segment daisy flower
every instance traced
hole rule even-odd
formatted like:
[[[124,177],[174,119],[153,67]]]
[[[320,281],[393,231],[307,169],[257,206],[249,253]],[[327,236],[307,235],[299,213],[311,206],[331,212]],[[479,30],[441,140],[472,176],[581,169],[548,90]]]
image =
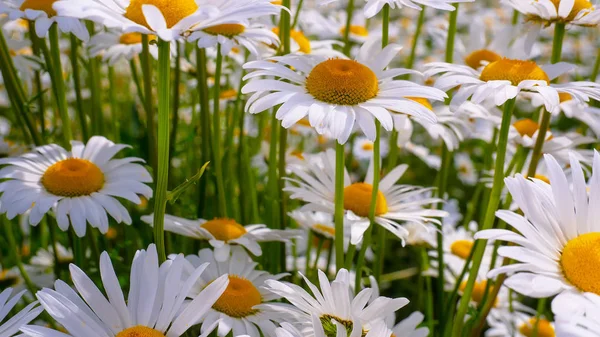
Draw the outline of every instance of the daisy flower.
[[[333,59],[318,55],[289,55],[246,63],[244,68],[254,70],[244,78],[250,80],[242,89],[242,93],[253,93],[246,104],[246,110],[252,113],[259,113],[281,104],[277,111],[277,117],[285,128],[289,128],[308,115],[309,122],[319,134],[324,134],[336,139],[342,144],[346,142],[356,123],[370,140],[375,140],[375,117],[380,121],[385,130],[391,131],[393,127],[392,111],[397,111],[435,121],[435,115],[425,107],[405,97],[419,97],[436,100],[442,100],[447,96],[439,90],[423,86],[407,81],[393,80],[394,77],[414,72],[407,69],[385,69],[400,49],[398,45],[389,45],[381,51],[378,39],[373,39],[363,45],[356,60],[337,58]],[[280,79],[260,78],[262,76],[275,77]],[[289,70],[288,65],[299,71]]]
[[[89,33],[84,23],[78,19],[66,15],[58,14],[54,5],[60,0],[5,0],[0,3],[0,13],[7,13],[10,20],[23,19],[29,20],[35,22],[35,32],[38,37],[45,38],[50,27],[56,22],[60,31],[66,33],[72,33],[80,39],[86,42],[89,38]]]
[[[375,209],[375,222],[402,240],[406,239],[409,233],[399,222],[415,222],[423,225],[428,222],[439,223],[438,217],[446,216],[447,212],[426,208],[426,206],[440,201],[429,196],[430,189],[407,185],[395,185],[407,169],[408,165],[400,165],[384,176],[380,182]],[[330,149],[320,154],[317,159],[307,160],[303,169],[297,166],[289,167],[297,178],[289,178],[290,183],[284,190],[290,192],[293,199],[300,199],[308,204],[300,209],[305,210],[320,211],[334,214],[335,152]],[[369,214],[372,190],[373,162],[371,161],[365,181],[353,183],[346,169],[344,173],[344,199],[345,221],[351,228],[351,243],[355,245],[362,241],[363,234],[370,225]]]
[[[592,293],[579,294],[573,293],[565,293],[556,297],[552,302],[552,309],[555,316],[556,324],[556,331],[558,336],[600,337],[600,296]]]
[[[303,332],[305,337],[310,337],[322,335],[335,336],[340,324],[345,328],[348,336],[359,336],[364,335],[371,330],[376,330],[379,324],[384,323],[385,330],[389,330],[385,325],[383,319],[387,314],[395,312],[410,302],[405,298],[394,298],[380,297],[372,298],[373,289],[365,288],[355,296],[350,284],[351,282],[348,271],[344,269],[340,269],[334,281],[330,283],[323,271],[318,270],[318,277],[320,285],[320,289],[303,276],[304,280],[311,291],[312,295],[298,285],[269,279],[265,283],[268,290],[284,298],[297,308],[299,312],[298,323],[310,325]],[[276,308],[273,310],[290,310],[286,308]]]
[[[30,263],[33,267],[39,268],[43,270],[48,270],[54,267],[55,263],[54,256],[54,250],[52,246],[50,246],[46,249],[42,248],[37,250],[36,255],[31,258]],[[56,244],[57,250],[58,264],[65,267],[69,265],[74,259],[73,253],[71,248],[67,248],[59,243]]]
[[[373,155],[374,146],[374,142],[370,140],[365,137],[359,137],[354,140],[353,152],[357,159],[362,160],[369,160]],[[389,150],[388,142],[382,141],[380,144],[380,154],[382,157],[386,157]]]
[[[413,9],[422,10],[422,7],[429,7],[442,10],[454,11],[455,7],[450,4],[454,3],[471,2],[475,0],[366,0],[366,3],[364,7],[364,13],[365,17],[370,18],[379,13],[386,4],[390,6],[391,9],[407,7]]]
[[[11,299],[11,295],[13,292],[13,288],[8,287],[0,293],[0,336],[5,337],[10,337],[16,335],[19,331],[21,327],[27,324],[37,317],[43,310],[43,308],[39,306],[37,302],[31,303],[9,319],[3,322],[7,316],[19,302],[25,291],[17,292]]]
[[[37,225],[46,213],[52,208],[59,227],[65,232],[71,225],[79,237],[85,236],[87,223],[105,233],[108,229],[108,220],[107,213],[117,221],[131,224],[131,219],[127,210],[117,198],[127,199],[137,204],[141,202],[139,194],[149,199],[152,195],[152,189],[144,183],[152,182],[151,176],[143,166],[138,164],[142,159],[132,157],[119,159],[112,159],[116,154],[129,146],[114,143],[101,136],[93,136],[86,145],[78,141],[71,141],[71,153],[55,144],[38,147],[33,152],[17,157],[0,159],[0,165],[5,165],[0,171],[0,179],[8,179],[0,183],[0,213],[6,213],[9,220],[31,209],[29,220],[30,225]]]
[[[556,334],[553,323],[544,318],[540,318],[539,323],[535,316],[535,311],[529,312],[525,312],[518,310],[511,311],[507,308],[498,309],[494,308],[490,312],[487,318],[489,328],[485,333],[485,337],[503,337],[507,336],[520,337],[532,337],[534,329],[537,321],[537,336],[542,337],[548,337],[563,336]]]
[[[534,1],[506,0],[507,4],[517,11],[525,15],[526,19],[530,22],[543,24],[547,26],[554,22],[561,23],[566,23],[570,25],[587,26],[596,26],[600,21],[600,12],[590,0],[540,0]]]
[[[31,336],[40,337],[70,336],[77,337],[135,337],[139,336],[156,337],[180,337],[206,313],[228,286],[227,276],[218,278],[190,301],[186,301],[191,289],[207,266],[206,263],[193,270],[188,278],[183,275],[185,260],[182,254],[159,265],[156,248],[152,243],[147,250],[138,250],[131,265],[129,293],[126,301],[111,261],[107,252],[102,252],[99,266],[102,282],[107,298],[84,271],[71,263],[70,272],[75,290],[61,280],[56,281],[54,290],[46,288],[37,292],[38,299],[44,308],[69,334],[64,334],[45,327],[29,325],[22,328],[22,331]]]
[[[198,47],[203,48],[215,47],[220,44],[222,53],[226,56],[233,48],[241,45],[245,48],[253,55],[260,55],[259,48],[262,44],[267,45],[279,46],[279,37],[272,31],[259,24],[225,23],[223,24],[213,25],[200,28],[195,27],[194,30],[187,39],[190,42],[197,42]],[[263,5],[273,7],[271,15],[278,14],[280,10],[277,6],[273,6],[268,2],[262,2]]]
[[[600,196],[600,155],[595,151],[593,162],[593,173],[588,190],[580,163],[572,156],[570,163],[574,187],[570,188],[567,178],[556,160],[551,155],[545,155],[546,167],[548,171],[550,184],[537,179],[528,180],[519,174],[513,178],[506,178],[505,183],[515,202],[523,212],[524,216],[505,210],[498,211],[495,215],[515,229],[518,233],[509,230],[493,229],[478,232],[474,238],[508,241],[515,246],[504,246],[498,249],[498,255],[517,261],[517,263],[497,268],[488,273],[490,277],[502,273],[508,274],[505,285],[522,294],[532,297],[548,297],[567,291],[600,293],[600,261],[599,257],[600,227],[597,220],[595,204]]]
[[[113,65],[120,59],[130,60],[142,53],[142,35],[136,32],[130,33],[121,33],[112,29],[111,31],[101,32],[93,36],[89,43],[90,56],[102,56],[103,61],[108,62],[109,65]],[[149,44],[149,53],[156,59],[158,59],[158,47],[154,44]],[[156,37],[150,36],[150,41]]]
[[[280,297],[266,290],[264,286],[266,280],[278,280],[288,274],[272,275],[265,271],[256,270],[257,265],[243,249],[236,247],[229,258],[225,261],[216,261],[214,252],[210,249],[203,249],[196,255],[191,255],[186,257],[192,271],[200,265],[208,263],[208,267],[195,284],[191,291],[192,295],[200,292],[217,279],[225,274],[229,280],[229,284],[221,296],[201,319],[203,334],[205,328],[217,325],[217,335],[223,337],[232,332],[234,336],[246,335],[253,336],[275,336],[276,322],[280,320],[290,320],[289,314],[276,315],[265,311],[260,306],[287,306],[282,303],[270,303]]]
[[[154,35],[165,41],[170,41],[178,39],[189,30],[195,27],[205,27],[207,22],[214,25],[241,21],[265,14],[261,11],[253,12],[254,8],[266,2],[265,0],[224,1],[206,0],[180,0],[176,1],[160,0],[126,0],[117,2],[101,0],[61,0],[54,7],[59,14],[65,16],[91,20],[99,23],[109,28],[115,28],[127,33],[135,32]]]
[[[454,156],[454,163],[457,173],[458,177],[462,183],[467,185],[472,186],[476,184],[478,180],[478,173],[469,155],[465,153],[459,153]]]
[[[508,100],[516,97],[522,92],[532,95],[538,95],[543,102],[547,110],[551,112],[555,110],[559,104],[559,93],[570,93],[577,101],[587,101],[591,98],[597,99],[600,94],[600,85],[590,82],[576,82],[564,84],[550,84],[551,80],[573,69],[572,65],[565,63],[561,63],[539,66],[533,61],[503,58],[488,64],[479,71],[468,66],[437,62],[426,64],[425,78],[438,74],[444,74],[435,81],[435,87],[447,91],[455,87],[460,86],[450,103],[452,110],[457,108],[470,98],[473,103],[478,104],[490,99],[498,106],[503,104]]]
[[[323,212],[313,212],[307,211],[295,210],[287,214],[301,227],[311,231],[318,236],[327,239],[335,239],[335,226],[332,214]]]
[[[201,219],[193,220],[182,218],[167,214],[165,217],[165,231],[171,232],[200,240],[204,240],[208,241],[215,251],[215,256],[216,260],[221,262],[225,261],[229,258],[232,245],[239,245],[244,247],[255,256],[262,256],[262,251],[259,243],[275,241],[285,242],[301,234],[295,230],[275,230],[267,228],[265,224],[254,224],[243,226],[232,219],[224,218],[217,218],[210,220]],[[153,226],[153,215],[142,216],[141,220]]]
[[[11,288],[17,291],[26,290],[27,286],[19,270],[16,266],[9,269],[4,269],[0,263],[0,288]],[[51,286],[54,280],[54,275],[42,272],[39,268],[36,268],[29,265],[23,265],[30,279],[36,286],[41,287]],[[27,292],[27,296],[32,295]]]

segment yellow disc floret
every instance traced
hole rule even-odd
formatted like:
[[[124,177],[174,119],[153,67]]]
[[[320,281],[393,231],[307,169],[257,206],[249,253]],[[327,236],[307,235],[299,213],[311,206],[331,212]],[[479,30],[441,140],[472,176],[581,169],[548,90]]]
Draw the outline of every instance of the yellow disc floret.
[[[475,51],[471,53],[465,57],[465,64],[474,69],[477,69],[483,65],[489,63],[497,61],[501,59],[501,56],[494,52],[486,49],[481,49]]]
[[[450,250],[452,254],[456,256],[466,260],[470,254],[474,244],[474,242],[470,240],[457,240],[451,244]]]
[[[213,306],[214,309],[231,317],[239,318],[249,316],[257,312],[253,307],[262,303],[262,298],[259,291],[252,282],[244,278],[230,274],[229,279],[229,283],[226,289]]]
[[[225,36],[230,38],[242,34],[245,30],[245,26],[241,24],[221,24],[217,25],[203,29],[204,32],[213,35],[220,35]]]
[[[329,59],[319,64],[313,68],[306,80],[306,91],[316,99],[325,103],[341,105],[354,105],[362,103],[374,98],[377,94],[379,89],[377,76],[370,68],[355,61],[340,59]]]
[[[580,11],[593,9],[593,4],[588,0],[574,0],[574,3],[572,8],[566,20],[569,21],[573,21]],[[558,12],[559,5],[561,0],[551,0]]]
[[[571,94],[567,93],[559,93],[559,99],[560,103],[566,102],[572,100],[573,98]]]
[[[208,221],[201,225],[201,227],[209,232],[218,240],[227,242],[228,241],[236,239],[240,237],[246,233],[246,229],[234,220],[225,218],[215,218],[215,219]]]
[[[179,0],[175,1],[171,0],[130,0],[129,6],[126,8],[125,17],[136,23],[150,28],[143,13],[142,8],[143,5],[153,5],[160,10],[167,24],[167,28],[171,28],[176,24],[183,19],[189,16],[197,11],[198,6],[195,0]]]
[[[475,282],[472,292],[471,296],[471,300],[479,304],[482,302],[485,296],[486,291],[487,287],[487,281],[485,280],[480,282]],[[462,292],[466,288],[467,282],[468,281],[464,281],[460,284],[459,288]],[[497,300],[496,298],[495,305],[497,304]]]
[[[563,250],[560,261],[565,278],[582,292],[591,292],[600,295],[600,232],[586,233],[568,241]]]
[[[537,337],[555,337],[555,331],[553,327],[550,322],[545,319],[539,319],[537,326]],[[530,318],[527,322],[523,323],[519,328],[519,332],[526,337],[530,337],[534,336],[534,332],[535,328],[536,318]]]
[[[316,224],[312,226],[313,231],[314,231],[319,234],[324,234],[333,237],[335,234],[335,228],[333,228],[333,227],[321,224]]]
[[[141,44],[142,42],[142,34],[135,32],[131,33],[126,33],[120,36],[119,41],[120,44],[132,45],[135,44]],[[149,40],[156,40],[156,37],[153,35],[149,35]]]
[[[361,217],[367,217],[369,216],[373,187],[372,185],[365,183],[355,183],[348,186],[344,189],[344,209],[349,210]],[[387,199],[379,189],[376,197],[375,214],[377,216],[388,212]]]
[[[115,337],[165,337],[164,334],[156,330],[142,325],[132,327],[128,328],[118,333]]]
[[[56,11],[53,9],[53,5],[57,0],[25,0],[21,5],[19,9],[22,11],[29,9],[42,11],[46,13],[48,17],[52,17],[57,15]]]
[[[355,25],[351,25],[350,28],[349,32],[352,34],[362,37],[367,37],[368,35],[368,31],[366,27],[365,26]],[[340,30],[340,34],[343,35],[345,35],[346,28],[344,27],[343,26]]]
[[[533,137],[535,133],[539,130],[539,124],[532,120],[525,118],[527,119],[523,119],[516,121],[518,122],[513,123],[513,126],[518,132],[522,137],[525,136]]]
[[[55,163],[46,170],[41,179],[41,183],[48,192],[54,195],[66,197],[75,197],[89,195],[100,190],[104,186],[105,178],[103,173],[98,166],[88,160],[76,158],[70,158]]]
[[[506,81],[510,81],[512,85],[517,86],[521,81],[530,80],[544,81],[549,83],[550,79],[543,69],[538,66],[534,61],[526,61],[503,58],[488,64],[481,73],[480,78],[483,81],[498,81],[502,80]]]

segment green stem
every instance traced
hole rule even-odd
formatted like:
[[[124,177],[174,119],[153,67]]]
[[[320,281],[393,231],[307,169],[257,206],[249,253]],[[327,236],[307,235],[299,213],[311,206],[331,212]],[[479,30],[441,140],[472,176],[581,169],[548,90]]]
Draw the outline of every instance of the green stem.
[[[62,68],[60,48],[59,43],[58,24],[53,24],[50,29],[49,33],[50,45],[50,51],[52,59],[53,71],[50,75],[52,80],[54,83],[55,95],[60,116],[62,122],[64,145],[69,146],[70,142],[73,138],[71,127],[71,121],[68,112],[65,87]],[[47,62],[51,62],[48,59]]]
[[[344,145],[336,142],[336,163],[335,186],[335,210],[334,214],[335,230],[335,237],[336,267],[338,271],[344,267],[344,187],[345,163],[344,165],[345,153]]]
[[[546,134],[549,128],[551,116],[550,112],[546,110],[543,110],[539,129],[530,164],[528,171],[528,177],[534,177],[537,170],[537,167],[542,155],[543,146],[546,140]],[[556,23],[555,27],[551,59],[551,63],[554,64],[560,62],[562,52],[562,48],[565,32],[565,23]]]
[[[160,262],[166,261],[164,226],[164,221],[167,198],[169,159],[169,143],[170,139],[169,134],[170,118],[169,114],[170,106],[170,73],[171,69],[170,64],[170,43],[159,39],[158,46],[159,51],[158,78],[158,161],[157,181],[155,192],[154,217],[154,241],[156,244]]]
[[[449,63],[453,63],[454,53],[455,38],[457,29],[457,20],[459,8],[459,4],[456,2],[454,11],[450,12],[449,24],[446,48],[445,55],[445,62]]]
[[[299,16],[300,13],[303,5],[304,0],[299,0],[294,17],[291,27],[291,30],[293,30],[296,26],[298,22]]]
[[[207,63],[206,50],[196,47],[197,80],[198,84],[198,89],[200,104],[200,110],[199,127],[201,136],[202,162],[205,163],[211,160],[212,152],[212,144],[211,126],[210,128],[211,120],[209,104],[208,83],[208,78],[206,66]],[[198,185],[199,189],[199,199],[197,215],[199,216],[207,216],[203,213],[205,208],[205,200],[207,197],[207,191],[208,179],[201,179]]]
[[[171,183],[173,178],[172,176],[173,172],[171,167],[176,148],[177,138],[179,123],[180,90],[181,72],[181,48],[179,42],[177,42],[177,56],[175,62],[175,72],[173,82],[173,93],[172,116],[171,120],[172,128],[170,135],[169,150],[169,180]]]
[[[506,102],[504,106],[502,119],[498,142],[493,181],[493,185],[484,220],[481,230],[490,229],[494,223],[495,213],[498,207],[503,187],[504,171],[504,166],[508,141],[508,136],[512,114],[515,104],[515,99],[511,99]],[[452,332],[453,337],[461,335],[465,315],[467,311],[476,279],[482,260],[485,248],[485,244],[478,244],[473,255],[473,263],[466,286],[464,290],[454,322],[454,326]]]
[[[534,327],[533,325],[532,337],[538,337],[540,319],[542,314],[544,311],[546,306],[547,298],[539,298],[536,313]]]
[[[343,50],[344,54],[348,56],[350,55],[351,47],[350,34],[350,30],[352,22],[352,18],[354,9],[354,0],[349,0],[347,5],[346,10],[347,15],[345,28],[343,36],[344,47]]]
[[[152,167],[154,176],[156,177],[158,169],[157,158],[157,151],[156,134],[154,118],[153,95],[151,58],[149,50],[149,40],[148,35],[142,33],[142,52],[140,57],[141,63],[141,68],[144,86],[144,105],[146,113],[146,132],[148,140],[148,153],[150,166]]]
[[[216,67],[214,79],[213,94],[213,128],[212,133],[213,137],[212,141],[214,158],[213,161],[216,176],[218,216],[227,217],[228,214],[223,176],[222,164],[221,141],[221,124],[219,103],[220,99],[220,83],[222,71],[222,66],[223,56],[221,52],[221,46],[220,43],[217,47]]]
[[[115,82],[115,72],[113,66],[108,66],[109,91],[109,96],[111,111],[113,141],[119,142],[120,134],[119,111],[119,106],[117,98],[117,94],[116,92],[117,86]]]
[[[78,54],[79,42],[75,35],[71,34],[70,37],[70,57],[72,72],[73,81],[76,100],[77,115],[79,120],[80,125],[83,138],[86,142],[89,138],[87,127],[87,123],[84,109],[83,100],[81,92],[82,88],[81,83],[81,78],[80,71],[78,63]]]
[[[36,288],[24,267],[21,257],[20,249],[17,244],[14,234],[13,229],[13,224],[8,221],[3,220],[5,229],[6,237],[10,247],[9,247],[13,254],[13,257],[18,268],[29,291],[33,295],[35,295],[37,289]]]
[[[595,82],[600,68],[600,48],[598,48],[598,50],[592,73],[591,72],[590,81]]]

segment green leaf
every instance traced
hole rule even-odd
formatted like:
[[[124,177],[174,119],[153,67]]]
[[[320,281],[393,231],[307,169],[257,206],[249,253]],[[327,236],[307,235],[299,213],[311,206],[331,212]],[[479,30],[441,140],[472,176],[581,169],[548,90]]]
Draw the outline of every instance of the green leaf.
[[[188,179],[172,191],[167,191],[167,199],[170,204],[174,204],[176,201],[185,190],[196,183],[203,175],[206,169],[210,162],[206,162],[198,172],[192,177]]]

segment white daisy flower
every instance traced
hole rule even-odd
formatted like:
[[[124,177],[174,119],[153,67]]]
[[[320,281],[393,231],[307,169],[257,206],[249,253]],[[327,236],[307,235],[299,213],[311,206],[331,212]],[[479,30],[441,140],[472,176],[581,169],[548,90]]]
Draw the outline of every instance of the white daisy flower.
[[[505,2],[514,9],[525,15],[527,20],[531,22],[538,22],[544,25],[548,25],[554,22],[565,23],[572,25],[587,26],[596,26],[600,21],[600,12],[590,0],[539,0],[535,1],[505,0]]]
[[[391,327],[392,336],[399,337],[425,337],[429,336],[429,329],[426,327],[418,327],[423,322],[424,316],[421,312],[414,312],[406,318]]]
[[[399,165],[381,179],[379,187],[375,209],[375,222],[402,240],[406,239],[409,233],[399,222],[415,222],[423,225],[430,222],[439,223],[438,217],[442,217],[446,215],[444,211],[426,208],[426,206],[439,201],[438,199],[429,197],[430,189],[407,185],[395,185],[396,181],[407,171],[408,165]],[[321,211],[334,214],[335,153],[330,148],[327,152],[321,153],[318,160],[307,160],[304,168],[295,167],[289,167],[297,177],[288,179],[291,183],[284,190],[290,192],[293,199],[300,199],[308,203],[301,210]],[[351,243],[355,245],[362,241],[363,234],[370,225],[369,216],[372,190],[373,170],[372,160],[364,182],[352,183],[348,171],[344,171],[344,199],[345,221],[351,228]]]
[[[288,307],[284,304],[271,302],[279,298],[279,296],[266,290],[264,286],[266,280],[278,280],[288,274],[272,275],[265,271],[256,270],[258,263],[254,262],[242,248],[236,247],[229,258],[225,261],[216,261],[214,252],[210,249],[203,249],[196,255],[190,255],[186,257],[192,271],[200,265],[208,263],[208,267],[195,284],[191,291],[192,295],[199,293],[218,278],[224,275],[228,275],[229,285],[207,313],[201,318],[202,328],[202,333],[206,333],[204,329],[217,325],[217,335],[223,337],[231,333],[235,336],[245,335],[254,336],[275,336],[276,322],[290,320],[291,315],[279,314],[275,315],[271,312],[264,312],[263,305]]]
[[[0,288],[11,288],[17,291],[27,290],[27,286],[19,270],[16,266],[9,269],[4,269],[0,263]],[[51,286],[54,280],[54,275],[51,273],[47,273],[43,272],[38,268],[33,267],[29,265],[23,265],[26,271],[33,284],[38,287],[42,287]],[[27,292],[27,296],[32,295]]]
[[[600,296],[592,293],[579,294],[575,293],[563,293],[555,298],[552,302],[552,309],[555,316],[555,322],[557,336],[588,337],[596,337],[600,336]]]
[[[534,310],[528,309],[529,312],[518,310],[511,311],[506,307],[501,309],[493,308],[487,318],[487,322],[490,327],[485,333],[485,337],[503,337],[507,336],[520,337],[530,337],[534,335],[533,332],[537,321],[537,337],[548,337],[563,336],[556,333],[553,323],[544,318],[536,319]],[[520,308],[526,308],[521,304],[515,301],[515,305]]]
[[[64,334],[45,327],[31,325],[23,327],[22,331],[31,336],[40,337],[72,336],[77,337],[135,337],[139,336],[158,337],[180,337],[206,313],[228,286],[227,275],[218,278],[190,301],[186,301],[191,289],[207,266],[205,263],[194,270],[188,278],[183,276],[185,260],[182,254],[159,265],[156,248],[152,243],[147,250],[138,250],[131,265],[130,283],[128,297],[126,301],[107,251],[102,253],[100,261],[100,274],[107,298],[82,269],[70,264],[71,277],[75,290],[59,279],[55,284],[55,290],[47,288],[37,292],[38,299],[44,308],[69,334]]]
[[[342,45],[338,40],[311,40],[311,38],[306,36],[303,31],[295,29],[291,29],[290,34],[290,48],[292,53],[297,54],[311,54],[326,55],[330,57],[340,57],[345,58],[344,54],[332,48],[336,45]],[[277,46],[271,45],[264,51],[265,56],[271,57],[275,55],[278,50]],[[279,37],[279,27],[275,27],[271,30]]]
[[[31,258],[30,263],[33,267],[39,268],[43,270],[47,270],[53,268],[55,264],[54,253],[54,249],[51,245],[46,249],[42,248],[37,250],[36,255]],[[57,250],[58,264],[67,267],[74,259],[73,253],[71,248],[67,248],[57,242],[56,246]]]
[[[454,164],[457,171],[458,178],[460,179],[462,183],[468,185],[472,186],[476,184],[478,180],[478,174],[473,162],[468,154],[464,153],[459,153],[454,156]]]
[[[191,220],[166,214],[165,217],[164,230],[200,240],[204,240],[208,241],[215,251],[215,256],[216,260],[221,262],[225,261],[229,258],[232,245],[238,245],[242,246],[255,256],[262,256],[262,251],[259,243],[275,241],[286,242],[300,234],[297,230],[275,230],[267,228],[265,224],[254,224],[243,226],[232,219],[224,218],[217,218],[210,220],[201,219]],[[153,226],[153,214],[151,215],[142,216],[141,220]]]
[[[427,69],[424,76],[428,77],[438,74],[444,74],[435,81],[435,87],[445,91],[460,86],[450,103],[452,110],[457,108],[470,98],[473,103],[478,104],[491,99],[495,105],[502,105],[508,100],[516,97],[522,92],[532,95],[538,95],[543,102],[547,110],[551,112],[555,110],[559,104],[559,93],[570,93],[576,100],[588,102],[590,98],[596,99],[600,98],[600,84],[589,82],[575,82],[564,84],[550,84],[551,80],[573,69],[572,65],[563,62],[539,67],[534,61],[519,60],[503,58],[488,64],[479,71],[468,66],[437,62],[424,65]]]
[[[311,231],[315,234],[321,237],[328,239],[335,239],[335,226],[332,214],[323,212],[313,212],[307,211],[295,210],[287,214],[301,227]]]
[[[127,210],[117,198],[126,199],[137,204],[141,203],[140,194],[148,199],[152,196],[152,189],[144,183],[152,182],[151,176],[143,166],[138,164],[142,159],[132,157],[119,159],[112,159],[119,152],[129,145],[115,144],[102,136],[93,136],[86,145],[78,141],[71,141],[72,150],[69,152],[55,144],[38,147],[33,152],[17,157],[0,159],[0,165],[5,165],[0,171],[0,179],[8,179],[0,184],[0,213],[6,213],[9,220],[31,209],[29,220],[30,225],[37,225],[46,213],[52,208],[60,229],[66,231],[71,224],[77,235],[81,237],[85,235],[87,222],[105,234],[108,229],[108,220],[107,213],[117,221],[131,224],[131,219]]]
[[[315,36],[320,40],[327,39],[333,39],[340,40],[344,38],[347,24],[347,13],[346,8],[330,12],[325,15],[323,12],[316,9],[305,9],[299,19],[299,24],[308,35]],[[349,30],[348,37],[351,42],[362,44],[381,35],[379,31],[375,30],[370,31],[367,27],[367,23],[365,18],[355,14],[351,19]]]
[[[72,33],[80,39],[86,42],[89,38],[89,33],[84,23],[78,19],[70,17],[67,15],[58,14],[53,5],[61,0],[5,0],[0,3],[0,13],[7,13],[10,20],[23,19],[29,20],[35,22],[35,32],[38,37],[45,38],[50,27],[55,23],[58,25],[58,29],[65,33]]]
[[[57,3],[54,8],[60,15],[95,21],[109,28],[115,28],[127,33],[135,32],[155,35],[165,41],[172,41],[181,38],[183,34],[197,26],[203,26],[207,23],[215,25],[222,23],[236,22],[254,17],[252,11],[257,5],[266,2],[264,0],[225,1],[207,0],[180,0],[176,1],[156,0],[126,0],[117,2],[108,0],[62,0]],[[256,16],[264,15],[261,11],[257,11]]]
[[[357,137],[354,141],[353,152],[356,158],[362,160],[370,160],[373,156],[374,146],[374,142],[370,140],[365,137]],[[381,157],[386,157],[389,150],[388,142],[382,141],[380,144],[380,153]]]
[[[318,270],[320,289],[303,276],[308,287],[311,291],[312,295],[298,285],[272,280],[265,281],[268,290],[284,298],[297,308],[299,316],[298,323],[304,325],[303,336],[309,337],[326,335],[335,337],[340,325],[346,328],[346,335],[354,337],[364,335],[371,330],[375,331],[380,330],[380,326],[384,327],[383,331],[389,330],[385,325],[383,319],[387,314],[395,312],[410,302],[405,298],[398,298],[394,299],[385,297],[372,298],[373,289],[365,288],[355,296],[350,284],[351,282],[348,271],[344,269],[340,269],[334,281],[330,283],[324,272]],[[391,330],[383,335],[391,336]],[[290,310],[286,309],[274,308],[274,310]]]
[[[20,332],[20,328],[33,320],[43,311],[42,307],[38,306],[38,302],[31,303],[9,319],[3,322],[7,316],[19,302],[25,291],[17,292],[11,299],[11,295],[13,292],[13,288],[8,287],[0,293],[0,336],[5,337],[10,337],[15,335]]]
[[[142,35],[136,32],[130,33],[121,33],[112,29],[111,31],[101,32],[93,36],[89,43],[90,56],[102,56],[103,61],[108,62],[109,65],[113,65],[120,59],[130,60],[142,53]],[[149,53],[156,59],[158,59],[158,47],[154,44],[149,44]],[[155,39],[152,35],[149,40]]]
[[[425,107],[404,97],[420,97],[436,100],[442,100],[447,96],[439,90],[423,86],[407,81],[394,80],[393,77],[416,72],[406,69],[385,69],[400,49],[398,45],[389,45],[381,51],[378,39],[373,39],[363,45],[356,60],[340,59],[328,59],[324,56],[312,55],[289,55],[246,63],[244,68],[255,70],[244,77],[251,80],[242,89],[242,93],[253,93],[246,104],[246,110],[252,113],[259,113],[278,105],[277,117],[285,128],[289,128],[308,115],[309,122],[319,134],[324,134],[337,139],[339,143],[345,143],[354,127],[355,121],[369,139],[375,140],[375,117],[379,120],[384,128],[390,132],[393,127],[392,112],[398,111],[407,114],[421,117],[436,122],[435,115]],[[275,77],[280,79],[258,78],[262,76]],[[288,66],[295,68],[298,72],[290,70]]]
[[[505,210],[498,211],[496,215],[515,229],[518,233],[509,230],[493,229],[477,232],[475,239],[490,239],[507,241],[516,244],[512,246],[504,246],[498,249],[498,255],[517,261],[517,263],[497,268],[491,271],[488,276],[492,277],[501,273],[508,273],[505,285],[522,294],[532,297],[548,297],[567,291],[600,293],[600,264],[599,254],[600,230],[595,204],[600,196],[600,155],[595,151],[593,162],[593,173],[588,190],[580,164],[573,156],[570,162],[573,185],[571,189],[564,173],[556,160],[551,155],[545,155],[546,166],[549,175],[550,185],[538,179],[528,180],[519,174],[513,178],[506,178],[505,183],[515,202],[523,212],[524,216]]]
[[[370,18],[379,13],[386,4],[390,6],[391,9],[407,7],[413,9],[422,10],[422,7],[429,7],[442,10],[454,11],[455,7],[450,4],[454,3],[471,2],[475,0],[366,0],[366,3],[364,7],[364,13],[365,17]]]
[[[224,24],[212,25],[199,29],[195,27],[195,31],[186,39],[190,42],[197,42],[198,47],[203,48],[215,47],[220,44],[222,53],[226,55],[235,47],[242,46],[248,50],[252,55],[260,55],[259,48],[262,44],[270,46],[279,46],[279,37],[272,31],[259,24],[226,23]],[[272,14],[278,14],[280,10],[277,6],[274,6],[267,2],[262,3],[274,8]]]

